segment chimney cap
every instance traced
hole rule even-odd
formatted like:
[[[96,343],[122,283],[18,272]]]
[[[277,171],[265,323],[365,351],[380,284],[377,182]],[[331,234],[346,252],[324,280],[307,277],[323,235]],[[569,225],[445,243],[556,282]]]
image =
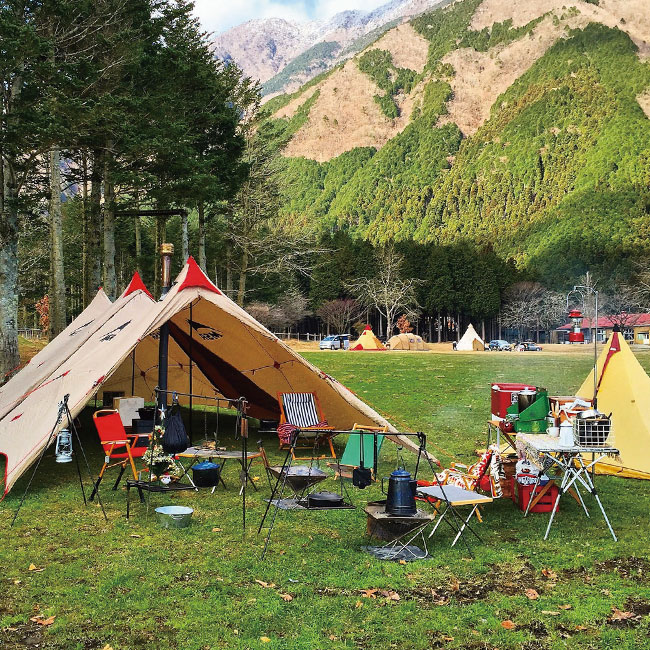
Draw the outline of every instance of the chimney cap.
[[[162,243],[160,249],[161,255],[172,255],[174,252],[174,245],[171,243]]]

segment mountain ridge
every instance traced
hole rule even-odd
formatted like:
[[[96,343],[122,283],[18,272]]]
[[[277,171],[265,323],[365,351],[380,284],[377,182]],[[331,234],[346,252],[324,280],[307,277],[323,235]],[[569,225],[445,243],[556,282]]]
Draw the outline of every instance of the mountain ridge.
[[[366,45],[362,39],[368,35],[381,30],[448,0],[390,0],[383,5],[371,11],[349,10],[339,12],[327,20],[311,21],[301,23],[280,18],[254,19],[238,25],[215,37],[211,42],[215,56],[226,61],[233,60],[241,67],[245,74],[263,83],[264,95],[273,95],[286,90],[294,90],[317,73],[335,65]],[[293,76],[272,80],[297,58],[313,48],[317,48],[314,56],[308,58],[306,66],[295,70]],[[337,44],[328,50],[316,46],[324,43]]]

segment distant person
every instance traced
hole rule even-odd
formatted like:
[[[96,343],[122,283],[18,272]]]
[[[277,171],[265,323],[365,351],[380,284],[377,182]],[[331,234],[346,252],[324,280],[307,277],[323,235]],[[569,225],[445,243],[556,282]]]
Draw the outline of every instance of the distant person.
[[[452,344],[452,348],[454,352],[455,351],[457,350],[457,342],[454,340]]]

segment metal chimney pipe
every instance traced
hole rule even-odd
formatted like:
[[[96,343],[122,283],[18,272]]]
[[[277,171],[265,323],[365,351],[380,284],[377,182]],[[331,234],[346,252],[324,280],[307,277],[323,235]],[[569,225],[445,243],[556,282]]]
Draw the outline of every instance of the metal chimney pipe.
[[[168,381],[168,349],[169,329],[168,324],[166,321],[160,328],[159,332],[158,385],[160,391],[158,395],[158,407],[162,412],[166,407],[168,402],[167,397]],[[163,243],[160,250],[161,258],[161,300],[165,297],[171,286],[171,260],[174,250],[173,244],[169,243]]]
[[[174,251],[174,246],[170,243],[162,243],[160,251],[161,257],[161,298],[167,294],[171,286],[171,261]]]

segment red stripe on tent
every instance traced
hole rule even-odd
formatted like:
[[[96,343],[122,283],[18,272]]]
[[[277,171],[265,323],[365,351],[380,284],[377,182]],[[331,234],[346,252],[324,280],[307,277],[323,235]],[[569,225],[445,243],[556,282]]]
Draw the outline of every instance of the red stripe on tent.
[[[142,291],[150,298],[154,301],[153,295],[149,291],[143,281],[138,271],[136,269],[129,284],[123,294],[124,298],[138,290]]]
[[[615,353],[620,352],[621,348],[619,338],[619,332],[614,332],[612,336],[611,344],[610,345],[607,356],[605,360],[597,386],[597,391],[599,388],[604,376],[605,371],[608,365],[610,360]]]
[[[188,269],[186,276],[184,280],[179,287],[178,291],[188,288],[203,288],[221,295],[223,294],[208,278],[198,265],[192,256],[187,259]]]
[[[21,413],[15,416],[11,419],[12,422],[22,417],[23,413]]]

